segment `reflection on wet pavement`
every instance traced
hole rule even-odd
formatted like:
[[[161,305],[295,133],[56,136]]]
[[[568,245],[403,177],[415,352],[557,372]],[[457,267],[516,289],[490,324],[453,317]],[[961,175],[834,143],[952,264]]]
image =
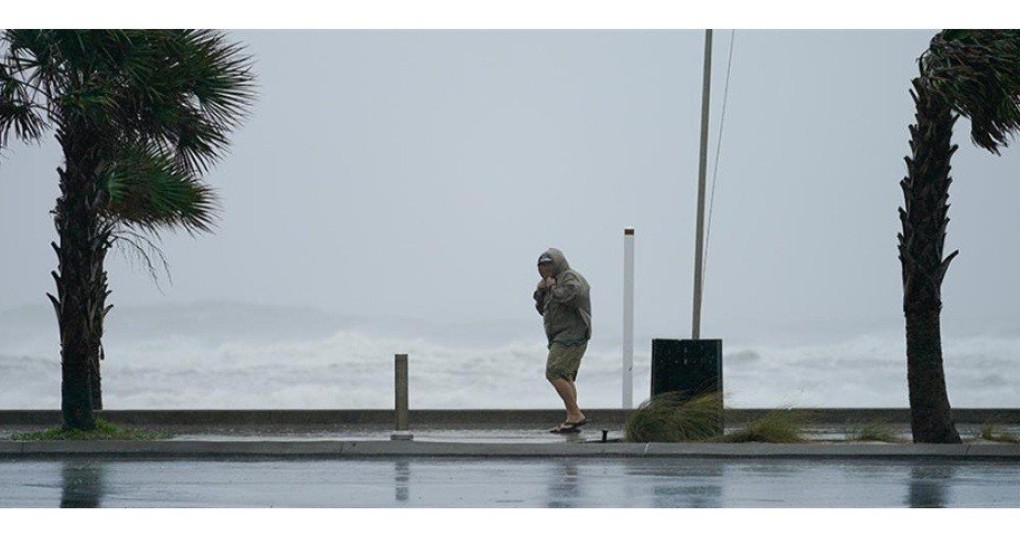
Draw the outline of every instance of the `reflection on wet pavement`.
[[[241,459],[222,460],[142,461],[83,459],[60,461],[0,461],[0,507],[522,507],[554,508],[591,507],[695,508],[700,507],[1020,507],[1020,465],[1006,461],[898,460],[697,459],[693,458],[399,458],[377,459],[248,461]]]
[[[577,461],[569,459],[559,459],[554,461],[555,467],[551,473],[550,483],[548,489],[548,498],[545,507],[554,508],[564,508],[577,507],[578,500],[582,497],[580,479]]]
[[[400,459],[395,462],[395,499],[399,502],[406,502],[409,498],[410,462],[405,459]]]
[[[939,508],[946,507],[948,502],[947,496],[954,474],[954,467],[947,465],[934,465],[932,466],[915,466],[911,468],[908,504],[912,507],[927,508]]]
[[[105,467],[102,463],[64,461],[61,469],[62,489],[60,508],[93,508],[100,507],[100,501],[103,495],[103,486]]]

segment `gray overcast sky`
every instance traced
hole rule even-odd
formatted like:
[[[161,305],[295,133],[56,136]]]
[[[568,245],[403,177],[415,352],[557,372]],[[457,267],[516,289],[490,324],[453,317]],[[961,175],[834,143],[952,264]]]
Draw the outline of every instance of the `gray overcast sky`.
[[[638,334],[689,334],[703,31],[359,31],[250,31],[229,33],[255,55],[261,95],[248,122],[234,135],[231,151],[207,178],[222,196],[223,214],[214,236],[167,235],[164,245],[174,280],[161,294],[140,266],[114,255],[109,268],[115,305],[157,305],[215,300],[316,306],[347,314],[410,316],[443,320],[532,318],[530,292],[538,279],[534,260],[547,246],[558,246],[591,283],[597,327],[616,337],[622,310],[622,228],[637,227],[636,310]],[[901,292],[896,238],[909,125],[914,114],[908,84],[933,31],[738,31],[736,38],[712,225],[705,300],[705,335],[723,335],[737,320],[788,321],[898,318]],[[947,250],[962,249],[943,286],[947,317],[1020,316],[1020,258],[1012,246],[1019,236],[1020,153],[1007,148],[1000,158],[977,149],[968,141],[969,122],[955,127],[960,150],[955,157]],[[50,137],[41,146],[17,144],[0,159],[0,309],[44,302],[56,260],[47,244],[56,237],[49,212],[57,194],[58,148]],[[710,154],[714,157],[731,32],[719,29],[716,36]]]

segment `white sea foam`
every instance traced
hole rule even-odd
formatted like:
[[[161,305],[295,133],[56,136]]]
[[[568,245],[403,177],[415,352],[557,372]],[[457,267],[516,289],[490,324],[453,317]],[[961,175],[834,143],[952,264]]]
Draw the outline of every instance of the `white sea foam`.
[[[530,323],[525,330],[532,338],[469,341],[445,339],[442,330],[417,329],[406,325],[390,337],[385,322],[322,319],[309,328],[294,330],[293,321],[285,322],[287,332],[263,324],[261,333],[239,324],[233,332],[206,318],[170,318],[169,330],[143,320],[157,315],[138,312],[122,316],[122,327],[108,331],[103,375],[104,401],[109,409],[207,409],[276,408],[313,409],[390,408],[393,403],[393,354],[406,352],[410,357],[410,387],[412,408],[558,408],[561,403],[544,379],[545,343]],[[907,405],[903,332],[892,329],[870,333],[838,334],[803,345],[794,335],[782,341],[725,340],[724,386],[727,405],[734,407],[903,407]],[[58,408],[60,400],[60,369],[53,322],[9,315],[0,318],[0,331],[7,339],[0,342],[0,409]],[[1020,393],[1020,335],[1000,334],[947,339],[944,344],[948,388],[954,407],[1017,407]],[[578,383],[582,406],[614,408],[621,405],[620,345],[594,340],[584,359]],[[641,339],[635,353],[634,398],[640,401],[649,395],[650,341]],[[430,338],[408,338],[417,332]]]

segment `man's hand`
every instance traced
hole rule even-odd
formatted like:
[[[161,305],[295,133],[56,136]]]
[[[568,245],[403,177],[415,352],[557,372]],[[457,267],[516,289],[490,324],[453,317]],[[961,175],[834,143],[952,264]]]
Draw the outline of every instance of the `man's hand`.
[[[551,276],[543,280],[544,286],[543,288],[550,288],[556,284],[556,278]]]

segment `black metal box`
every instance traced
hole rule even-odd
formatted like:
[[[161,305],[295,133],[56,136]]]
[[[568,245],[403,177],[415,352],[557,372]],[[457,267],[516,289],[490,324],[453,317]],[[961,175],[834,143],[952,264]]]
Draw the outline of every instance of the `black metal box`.
[[[651,397],[667,392],[679,392],[687,398],[709,393],[723,393],[722,364],[722,339],[691,340],[687,339],[653,339],[651,361]]]

